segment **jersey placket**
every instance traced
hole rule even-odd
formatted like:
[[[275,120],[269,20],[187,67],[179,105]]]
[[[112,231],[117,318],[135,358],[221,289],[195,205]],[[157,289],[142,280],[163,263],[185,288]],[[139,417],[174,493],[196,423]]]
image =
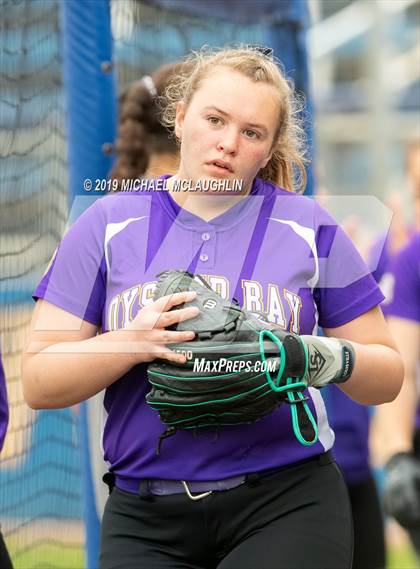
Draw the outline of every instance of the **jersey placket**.
[[[199,254],[197,262],[197,272],[204,274],[206,274],[208,269],[213,269],[216,262],[216,242],[217,234],[213,227],[205,224],[200,230],[194,233],[194,248],[199,247]]]

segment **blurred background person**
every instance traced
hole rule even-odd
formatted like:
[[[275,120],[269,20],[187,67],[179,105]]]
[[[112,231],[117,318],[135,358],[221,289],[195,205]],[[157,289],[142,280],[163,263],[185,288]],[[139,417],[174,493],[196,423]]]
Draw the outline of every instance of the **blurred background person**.
[[[384,520],[375,478],[369,446],[369,437],[372,411],[367,407],[360,406],[335,387],[331,386],[322,393],[331,419],[331,425],[335,433],[334,453],[343,472],[349,491],[353,512],[355,539],[353,569],[374,568],[385,567],[385,535]],[[384,294],[393,278],[389,272],[393,260],[398,253],[405,246],[416,231],[416,222],[407,223],[404,209],[406,196],[418,215],[420,184],[420,143],[413,139],[407,147],[406,160],[408,191],[395,192],[388,196],[387,204],[393,212],[392,222],[387,235],[383,235],[373,244],[366,241],[359,218],[353,215],[346,219],[343,226],[356,244],[361,240],[364,254],[371,257],[371,267],[375,257],[380,259],[373,273],[377,281],[382,283]],[[374,446],[383,446],[382,436],[388,437],[386,432],[377,433],[381,440]],[[374,431],[382,428],[374,422]],[[328,199],[328,195],[324,195],[324,201]]]
[[[403,388],[393,404],[378,406],[374,420],[373,447],[378,463],[385,466],[384,499],[386,511],[392,516],[408,531],[417,554],[420,558],[420,415],[418,385],[418,373],[420,361],[420,144],[417,140],[408,146],[407,163],[409,170],[409,178],[412,183],[412,193],[415,218],[411,231],[412,235],[398,252],[390,257],[382,279],[386,284],[386,298],[382,306],[393,334],[397,342],[405,363],[405,376]]]
[[[416,233],[392,262],[389,272],[393,279],[393,284],[388,303],[384,308],[392,332],[397,342],[405,364],[405,376],[403,388],[394,405],[384,405],[379,408],[375,420],[375,432],[378,439],[376,447],[380,458],[385,467],[384,500],[386,509],[408,532],[418,555],[420,556],[420,427],[418,419],[418,392],[416,377],[420,356],[420,233]]]
[[[159,99],[163,94],[169,82],[183,67],[182,63],[164,64],[151,74],[147,75],[131,84],[120,97],[119,108],[119,119],[117,139],[115,144],[116,154],[115,164],[110,172],[109,177],[118,181],[139,179],[145,176],[153,178],[165,173],[171,173],[177,170],[179,160],[178,145],[176,140],[160,122]]]
[[[386,203],[393,215],[389,230],[386,236],[382,236],[372,244],[369,254],[371,258],[380,258],[373,272],[374,277],[380,284],[386,296],[388,289],[388,269],[393,259],[408,242],[418,229],[420,201],[420,139],[414,138],[407,143],[405,150],[405,163],[406,184],[396,190],[391,191],[386,197]]]

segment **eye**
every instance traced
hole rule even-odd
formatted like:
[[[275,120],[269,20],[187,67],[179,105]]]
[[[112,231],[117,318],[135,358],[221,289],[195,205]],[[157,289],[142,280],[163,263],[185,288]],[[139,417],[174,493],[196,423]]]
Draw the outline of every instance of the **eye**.
[[[251,129],[245,129],[244,132],[245,136],[249,138],[254,138],[258,139],[260,138],[260,134],[257,132]]]
[[[211,115],[213,116],[208,116],[207,119],[209,123],[216,126],[222,123],[222,119],[219,117],[215,116]]]

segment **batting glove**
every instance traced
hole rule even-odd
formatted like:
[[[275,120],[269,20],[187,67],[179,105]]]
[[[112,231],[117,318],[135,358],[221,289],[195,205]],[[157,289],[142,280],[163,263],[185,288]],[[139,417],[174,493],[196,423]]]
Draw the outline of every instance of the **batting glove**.
[[[349,379],[353,371],[355,359],[355,352],[353,346],[347,341],[334,338],[329,338],[316,336],[304,335],[301,337],[308,349],[308,370],[305,379],[309,386],[320,388],[332,383],[343,383]]]

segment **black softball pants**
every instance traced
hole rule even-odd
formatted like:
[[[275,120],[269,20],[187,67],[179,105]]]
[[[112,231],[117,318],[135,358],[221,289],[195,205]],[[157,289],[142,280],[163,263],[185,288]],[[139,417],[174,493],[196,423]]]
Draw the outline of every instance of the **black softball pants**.
[[[213,493],[200,501],[193,502],[184,494],[155,497],[150,501],[114,488],[106,505],[102,523],[100,569],[350,569],[352,564],[353,535],[350,505],[346,486],[340,472],[332,458],[327,460],[316,459],[286,468],[263,478],[257,483],[247,482],[231,490]]]

